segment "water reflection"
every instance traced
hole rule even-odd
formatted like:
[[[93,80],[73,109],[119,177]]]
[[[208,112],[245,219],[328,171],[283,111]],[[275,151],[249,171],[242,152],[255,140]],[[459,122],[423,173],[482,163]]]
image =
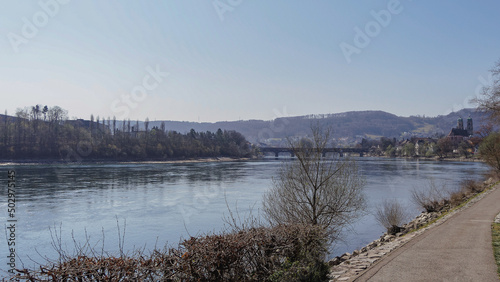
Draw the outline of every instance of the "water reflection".
[[[225,163],[162,164],[84,165],[16,166],[18,181],[24,187],[17,192],[19,199],[25,201],[36,201],[64,196],[69,193],[103,193],[99,190],[135,190],[140,189],[146,191],[148,187],[165,187],[182,183],[189,186],[204,185],[208,183],[234,181],[247,176],[249,172],[245,163],[236,162],[231,164]]]

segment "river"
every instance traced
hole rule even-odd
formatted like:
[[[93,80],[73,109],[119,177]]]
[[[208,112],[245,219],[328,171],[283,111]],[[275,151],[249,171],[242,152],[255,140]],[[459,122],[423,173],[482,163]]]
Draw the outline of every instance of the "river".
[[[74,251],[75,242],[82,244],[88,242],[98,251],[104,250],[117,255],[120,248],[119,237],[123,239],[123,250],[130,253],[135,249],[141,249],[147,252],[155,247],[162,248],[167,244],[176,246],[181,237],[187,238],[208,232],[217,232],[226,226],[222,218],[228,216],[228,205],[235,215],[237,210],[242,218],[250,211],[257,217],[263,194],[271,187],[272,179],[276,174],[283,160],[266,159],[254,161],[234,162],[129,164],[69,164],[47,165],[0,165],[3,187],[0,194],[0,221],[8,227],[7,170],[16,170],[16,220],[15,239],[17,256],[16,267],[32,267],[48,258],[58,258],[53,244],[61,247],[70,254]],[[485,164],[478,162],[439,162],[435,161],[375,158],[355,158],[366,181],[365,192],[368,204],[368,213],[344,232],[344,240],[333,246],[330,256],[360,248],[380,236],[385,230],[374,220],[373,212],[386,198],[395,198],[408,206],[413,217],[421,211],[410,202],[411,188],[426,186],[431,179],[438,185],[444,184],[451,189],[465,179],[479,179],[487,169]],[[7,269],[7,231],[0,234],[0,278]]]

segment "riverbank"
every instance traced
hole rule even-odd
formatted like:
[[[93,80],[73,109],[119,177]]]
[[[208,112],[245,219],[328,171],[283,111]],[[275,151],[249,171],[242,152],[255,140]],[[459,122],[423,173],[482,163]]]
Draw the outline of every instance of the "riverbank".
[[[460,157],[445,158],[435,157],[396,157],[380,156],[367,154],[363,156],[366,157],[380,158],[391,159],[403,159],[414,160],[435,161],[446,161],[467,162],[484,162],[481,158],[477,157],[468,158]]]
[[[117,160],[95,159],[85,159],[77,162],[75,161],[69,161],[57,159],[33,160],[34,159],[24,160],[0,160],[0,166],[19,165],[48,165],[67,164],[161,164],[184,163],[194,163],[223,162],[246,161],[253,159],[251,158],[242,158],[220,157],[213,157],[209,158],[196,158],[182,159],[160,160]]]
[[[411,158],[409,159],[418,160],[427,160],[442,161],[446,161],[465,162],[484,162],[482,159],[478,158],[465,158],[461,157],[459,158],[440,158],[436,157],[434,158],[420,157],[418,158]]]

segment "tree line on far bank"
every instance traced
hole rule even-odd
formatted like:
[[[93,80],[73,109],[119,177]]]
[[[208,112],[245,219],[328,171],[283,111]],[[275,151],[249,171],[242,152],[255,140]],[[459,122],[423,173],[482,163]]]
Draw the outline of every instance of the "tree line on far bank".
[[[91,117],[90,121],[80,120],[68,120],[67,111],[57,106],[52,107],[38,105],[17,110],[14,117],[9,117],[6,112],[0,122],[0,159],[58,159],[74,161],[100,159],[127,160],[141,160],[150,159],[157,160],[191,158],[218,157],[251,157],[255,151],[242,134],[235,131],[217,130],[217,132],[197,132],[193,130],[185,134],[174,131],[168,131],[163,124],[159,127],[149,128],[148,118],[144,123],[144,127],[140,129],[138,121],[132,123],[124,120],[118,129],[116,119],[103,119]]]

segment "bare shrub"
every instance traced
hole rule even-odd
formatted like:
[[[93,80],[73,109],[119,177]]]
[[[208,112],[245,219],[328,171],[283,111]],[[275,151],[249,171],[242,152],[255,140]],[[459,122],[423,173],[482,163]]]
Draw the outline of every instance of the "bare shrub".
[[[468,196],[467,192],[463,189],[458,189],[460,190],[450,193],[450,204],[453,206],[458,206],[468,198]]]
[[[323,158],[322,154],[330,139],[330,130],[325,130],[312,126],[312,139],[308,142],[289,142],[297,160],[284,163],[277,178],[273,180],[273,185],[269,191],[263,198],[263,207],[264,215],[271,225],[288,224],[309,224],[323,226],[331,240],[337,239],[342,228],[353,222],[365,207],[365,202],[363,192],[364,180],[358,173],[358,169],[354,160],[347,158]]]
[[[442,185],[442,187],[438,187],[433,180],[430,180],[425,188],[421,189],[413,188],[411,192],[411,198],[414,203],[418,206],[425,209],[426,212],[434,212],[438,211],[445,206],[448,202],[446,195],[447,193],[447,189],[445,185]]]
[[[183,255],[185,259],[180,262],[182,268],[188,270],[187,276],[201,281],[221,281],[264,280],[268,277],[279,272],[286,273],[283,268],[288,261],[300,266],[306,277],[310,275],[307,265],[311,263],[315,265],[314,269],[320,269],[323,263],[320,259],[326,254],[324,231],[319,226],[305,225],[280,225],[270,228],[254,228],[229,234],[204,236],[187,240],[181,244],[185,251]]]
[[[144,254],[137,253],[136,255],[125,257],[116,257],[112,256],[102,257],[94,257],[90,255],[83,255],[67,259],[59,263],[48,263],[39,267],[39,270],[35,269],[26,269],[18,270],[18,274],[11,278],[12,281],[26,280],[29,281],[120,281],[143,280],[156,281],[160,279],[167,279],[173,275],[172,271],[169,275],[165,275],[164,270],[172,269],[174,260],[170,259],[168,255],[159,255],[155,254],[145,258]]]
[[[482,192],[485,188],[482,184],[477,181],[469,179],[462,181],[461,186],[464,189],[469,192],[475,194]]]
[[[496,182],[500,180],[500,172],[496,170],[492,169],[491,169],[484,175],[486,179],[492,183]]]
[[[392,200],[385,200],[382,205],[377,208],[375,215],[376,220],[383,226],[386,228],[389,234],[395,234],[401,231],[401,226],[409,220],[409,215],[406,208],[402,206],[399,202],[394,199]]]
[[[22,269],[11,280],[45,281],[49,280],[58,281],[268,281],[272,279],[276,281],[324,281],[329,269],[322,259],[326,253],[325,230],[319,226],[295,224],[297,225],[281,225],[273,227],[245,228],[238,231],[204,235],[190,238],[181,242],[178,247],[154,251],[148,255],[143,252],[134,252],[130,255],[121,254],[118,258],[110,255],[95,256],[95,251],[91,249],[74,257],[65,256],[61,261],[49,262],[38,269]]]
[[[486,188],[481,182],[469,179],[468,179],[461,182],[460,187],[457,191],[454,191],[450,193],[450,204],[453,206],[457,206],[459,205],[468,199],[472,196],[483,191]]]

